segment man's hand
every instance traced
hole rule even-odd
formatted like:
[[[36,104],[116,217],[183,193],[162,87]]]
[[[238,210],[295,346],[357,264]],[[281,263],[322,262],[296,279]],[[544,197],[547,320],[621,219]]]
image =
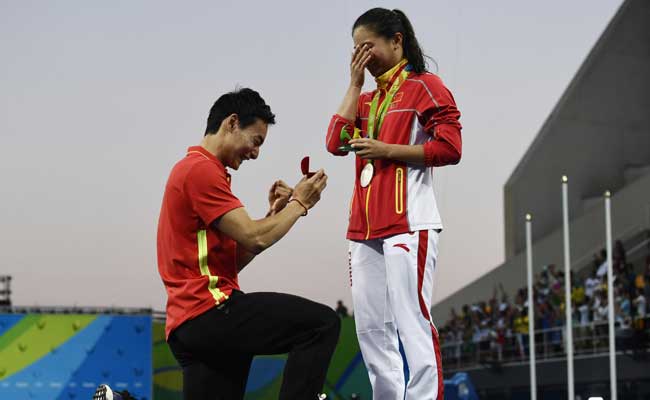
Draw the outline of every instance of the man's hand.
[[[269,211],[267,216],[273,215],[282,210],[287,204],[293,193],[293,189],[287,185],[284,181],[278,179],[272,186],[269,191],[268,197],[269,205]]]
[[[323,169],[319,169],[312,177],[308,178],[305,176],[295,187],[293,193],[293,197],[300,201],[307,209],[311,209],[320,199],[320,195],[327,185],[327,175],[325,174]]]
[[[326,185],[327,177],[321,168],[311,179],[304,177],[293,190],[293,197],[303,203],[299,206],[286,206],[279,212],[272,216],[253,221],[243,207],[233,209],[211,223],[212,228],[230,237],[252,254],[259,254],[285,236],[298,219],[303,211],[302,204],[306,208],[311,208],[320,199],[320,195]],[[286,197],[286,186],[276,181],[272,193],[279,193],[278,199]],[[240,260],[239,266],[245,265],[253,256],[249,255],[247,260]],[[274,204],[279,203],[275,198]],[[298,205],[298,201],[293,202]],[[276,190],[279,185],[280,189]]]
[[[380,141],[368,138],[362,138],[358,139],[353,139],[348,142],[355,149],[355,154],[363,159],[369,159],[373,160],[378,159],[388,159],[391,145]]]

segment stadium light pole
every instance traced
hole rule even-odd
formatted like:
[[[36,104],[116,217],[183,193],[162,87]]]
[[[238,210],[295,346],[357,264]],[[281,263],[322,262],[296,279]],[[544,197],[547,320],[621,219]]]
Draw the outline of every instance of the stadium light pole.
[[[574,381],[573,348],[572,313],[571,295],[570,256],[569,224],[568,211],[568,179],[566,175],[562,175],[562,194],[563,216],[564,249],[565,279],[565,311],[566,333],[566,345],[567,367],[568,383],[567,381],[568,400],[574,400]]]
[[[532,218],[531,214],[526,214],[526,243],[527,275],[528,301],[528,315],[529,349],[530,380],[531,390],[531,400],[536,400],[537,389],[536,376],[536,355],[535,346],[534,323],[534,310],[532,276],[533,276],[532,263],[532,237],[531,230]]]
[[[616,362],[615,334],[614,323],[614,297],[613,274],[612,239],[611,212],[611,194],[609,190],[604,193],[605,201],[606,242],[607,261],[608,297],[608,314],[609,336],[609,350],[610,372],[610,378],[611,400],[617,400],[617,385]]]

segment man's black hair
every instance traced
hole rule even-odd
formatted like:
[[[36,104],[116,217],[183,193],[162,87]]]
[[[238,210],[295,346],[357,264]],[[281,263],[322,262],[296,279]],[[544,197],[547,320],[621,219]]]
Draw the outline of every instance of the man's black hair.
[[[275,124],[275,116],[269,107],[259,93],[249,88],[242,88],[225,94],[218,98],[212,107],[208,117],[205,135],[217,133],[224,119],[232,114],[236,114],[239,119],[239,127],[243,129],[253,124],[259,119],[268,124]]]

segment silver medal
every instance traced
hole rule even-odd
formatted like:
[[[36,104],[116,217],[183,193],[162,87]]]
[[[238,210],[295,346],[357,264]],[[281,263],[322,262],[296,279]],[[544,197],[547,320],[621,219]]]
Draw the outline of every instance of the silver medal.
[[[367,187],[370,183],[373,177],[374,173],[374,169],[373,164],[369,163],[368,162],[362,170],[360,176],[360,184],[363,188]]]

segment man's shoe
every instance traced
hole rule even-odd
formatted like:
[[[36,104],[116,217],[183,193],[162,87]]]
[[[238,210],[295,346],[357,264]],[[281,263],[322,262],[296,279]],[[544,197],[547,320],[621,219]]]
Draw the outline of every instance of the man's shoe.
[[[105,384],[100,384],[102,385],[99,385],[94,394],[92,400],[117,400],[119,399],[109,386]]]
[[[124,391],[120,392],[114,391],[106,384],[101,384],[96,390],[93,396],[92,400],[135,400],[135,398],[131,396],[128,391]]]

